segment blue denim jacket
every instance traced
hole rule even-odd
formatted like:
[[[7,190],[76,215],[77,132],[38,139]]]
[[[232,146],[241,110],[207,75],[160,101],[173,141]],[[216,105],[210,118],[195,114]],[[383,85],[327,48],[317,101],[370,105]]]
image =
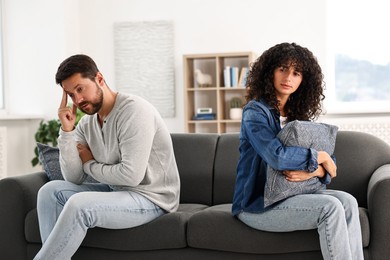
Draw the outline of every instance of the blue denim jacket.
[[[259,101],[251,100],[244,108],[240,133],[240,144],[239,148],[240,154],[238,165],[232,209],[232,214],[236,215],[243,211],[250,212],[261,212],[265,210],[264,205],[264,189],[266,180],[267,164],[277,170],[305,170],[311,172],[315,171],[318,167],[318,154],[317,150],[298,147],[285,147],[276,136],[281,129],[279,112],[263,101]],[[330,182],[327,174],[321,181],[325,183]]]

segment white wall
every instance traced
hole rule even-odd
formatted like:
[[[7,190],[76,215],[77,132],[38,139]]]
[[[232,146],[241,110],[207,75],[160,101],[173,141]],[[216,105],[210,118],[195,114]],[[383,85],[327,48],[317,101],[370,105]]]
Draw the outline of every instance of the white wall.
[[[80,50],[78,10],[77,0],[2,0],[2,33],[4,60],[4,76],[6,103],[7,110],[5,115],[0,115],[0,126],[7,126],[7,176],[23,174],[38,170],[38,167],[33,168],[30,162],[34,155],[33,151],[35,146],[34,135],[41,118],[51,119],[56,116],[61,93],[55,84],[54,75],[59,64],[67,55]]]
[[[278,1],[256,0],[162,0],[116,0],[112,1],[100,0],[80,0],[81,51],[90,55],[96,59],[108,82],[113,87],[115,81],[114,74],[113,24],[117,22],[136,21],[173,20],[175,29],[175,57],[176,79],[176,117],[165,120],[171,132],[184,132],[183,96],[182,59],[183,54],[245,51],[251,51],[260,54],[266,49],[279,42],[296,42],[309,48],[315,53],[324,67],[326,55],[325,51],[326,35],[326,1],[299,0],[295,1],[284,0]]]
[[[259,0],[114,0],[2,0],[3,12],[3,32],[7,105],[8,113],[12,115],[23,115],[50,119],[56,117],[58,105],[61,98],[61,92],[55,84],[54,77],[57,67],[62,60],[75,53],[86,53],[94,58],[110,86],[115,89],[113,37],[113,26],[114,22],[134,21],[173,20],[175,29],[176,111],[176,117],[165,119],[171,132],[184,132],[182,60],[183,54],[218,52],[251,51],[260,54],[266,49],[280,42],[296,42],[311,49],[318,58],[326,74],[326,0],[281,0],[277,1]],[[28,147],[20,146],[21,149],[13,149],[8,155],[8,169],[15,174],[27,173],[33,170],[29,165],[17,163],[21,159],[33,157],[33,143]],[[35,130],[27,120],[20,123],[21,130],[17,134],[23,133],[27,139],[32,138]],[[9,138],[10,142],[16,138]]]
[[[315,53],[325,68],[325,50],[326,34],[325,13],[326,1],[299,0],[294,2],[287,0],[276,1],[256,0],[212,0],[115,0],[111,1],[99,0],[3,0],[4,26],[5,70],[8,110],[10,114],[37,115],[46,118],[55,117],[61,94],[54,81],[54,76],[59,63],[68,56],[80,52],[90,55],[95,59],[110,85],[114,89],[113,23],[125,21],[173,20],[175,28],[175,53],[177,116],[166,121],[172,132],[184,132],[182,77],[182,55],[192,53],[243,51],[253,51],[259,54],[273,45],[282,41],[295,42],[308,47]]]

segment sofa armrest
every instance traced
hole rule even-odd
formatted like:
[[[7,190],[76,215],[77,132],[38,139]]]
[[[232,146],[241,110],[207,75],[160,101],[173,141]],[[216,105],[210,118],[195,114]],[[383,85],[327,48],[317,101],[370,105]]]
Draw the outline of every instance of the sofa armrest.
[[[27,243],[25,237],[25,217],[28,212],[36,207],[36,202],[38,190],[49,180],[44,172],[38,172],[31,174],[23,175],[14,177],[10,177],[0,180],[0,247],[1,257],[4,259],[27,259]]]
[[[390,255],[390,190],[390,164],[386,164],[377,169],[373,174],[369,182],[367,196],[369,217],[370,221],[370,255],[372,259],[382,259],[383,256]]]

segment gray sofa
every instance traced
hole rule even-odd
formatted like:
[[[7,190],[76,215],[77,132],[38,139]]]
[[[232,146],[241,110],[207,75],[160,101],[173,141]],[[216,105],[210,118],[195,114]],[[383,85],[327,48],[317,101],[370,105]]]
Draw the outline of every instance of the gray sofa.
[[[172,138],[181,179],[181,204],[177,212],[165,215],[150,223],[136,228],[119,230],[111,230],[99,228],[90,229],[82,245],[72,259],[203,259],[311,259],[322,259],[316,230],[276,233],[257,231],[246,226],[232,216],[230,211],[235,178],[235,172],[238,155],[238,134],[172,134]],[[371,135],[356,132],[340,131],[337,136],[335,154],[338,166],[338,177],[333,181],[329,188],[344,190],[355,196],[359,202],[365,259],[384,259],[390,255],[390,148],[386,143]],[[36,209],[36,198],[38,189],[48,181],[44,171],[0,180],[0,258],[13,260],[32,259],[41,246]]]

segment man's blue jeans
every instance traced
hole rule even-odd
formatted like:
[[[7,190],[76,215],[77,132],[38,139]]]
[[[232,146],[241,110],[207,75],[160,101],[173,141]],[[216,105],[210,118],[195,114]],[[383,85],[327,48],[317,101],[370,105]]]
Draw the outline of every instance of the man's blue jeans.
[[[321,190],[313,194],[306,194],[293,196],[281,202],[271,209],[263,213],[253,213],[243,212],[238,215],[239,219],[250,227],[263,231],[278,232],[286,232],[300,230],[318,229],[321,251],[325,260],[363,260],[363,250],[362,239],[357,201],[353,196],[343,191],[329,190]]]
[[[112,191],[108,185],[102,184],[86,184],[78,185],[65,181],[51,181],[46,184],[39,190],[37,204],[38,217],[41,237],[43,244],[42,248],[34,259],[59,259],[63,260],[70,259],[77,250],[82,242],[89,228],[98,227],[112,229],[119,229],[135,227],[147,223],[164,214],[164,210],[154,204],[143,196],[137,193],[129,191]]]

